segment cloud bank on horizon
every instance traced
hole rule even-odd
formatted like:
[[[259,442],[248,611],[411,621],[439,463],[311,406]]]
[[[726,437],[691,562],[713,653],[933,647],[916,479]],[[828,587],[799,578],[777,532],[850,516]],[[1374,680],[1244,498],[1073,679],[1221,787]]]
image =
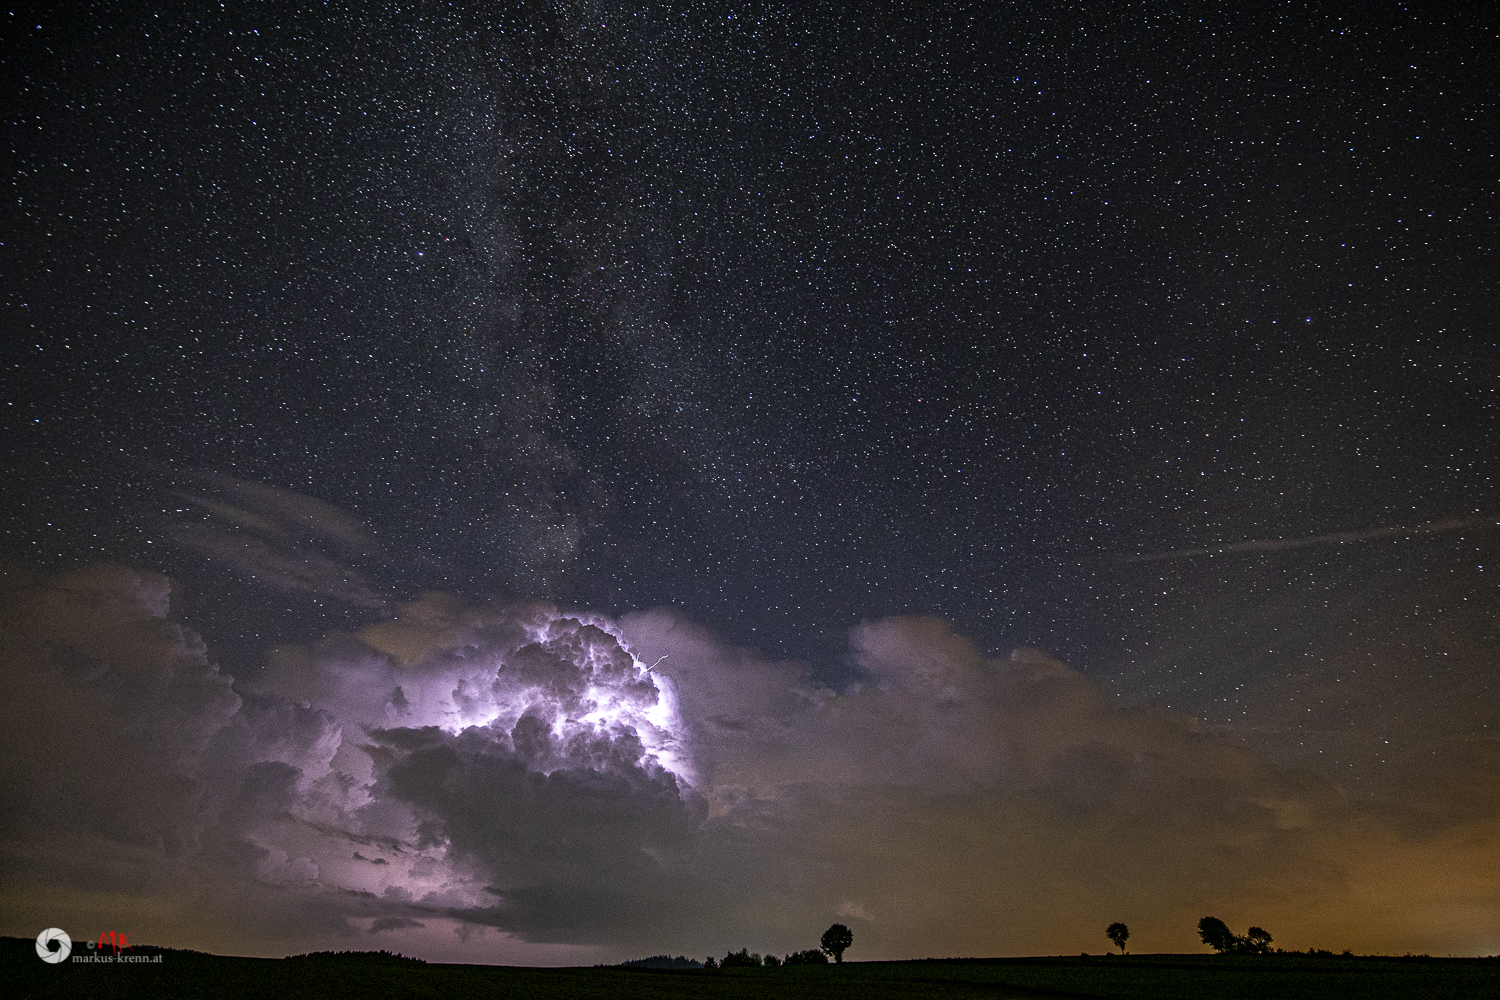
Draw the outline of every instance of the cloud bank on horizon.
[[[1170,710],[1117,706],[1097,685],[1037,650],[989,659],[938,618],[900,618],[862,624],[849,638],[860,681],[839,692],[813,682],[802,664],[768,661],[664,610],[608,619],[540,604],[480,605],[430,593],[363,631],[275,649],[262,675],[238,681],[217,668],[201,640],[170,617],[170,581],[119,567],[99,567],[44,580],[6,567],[0,599],[0,676],[12,708],[0,740],[5,933],[123,926],[143,941],[247,955],[377,946],[440,959],[552,964],[605,961],[658,951],[704,955],[744,946],[777,953],[807,947],[834,918],[852,924],[859,959],[1095,951],[1108,921],[1127,919],[1141,950],[1192,950],[1203,913],[1269,927],[1283,946],[1473,954],[1499,950],[1500,816],[1493,808],[1407,817],[1354,802],[1323,778],[1274,770],[1243,744]]]

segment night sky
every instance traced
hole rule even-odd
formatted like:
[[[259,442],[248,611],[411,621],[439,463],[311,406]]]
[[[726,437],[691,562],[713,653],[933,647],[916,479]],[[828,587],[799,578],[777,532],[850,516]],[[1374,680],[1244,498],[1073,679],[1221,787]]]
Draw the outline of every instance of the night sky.
[[[44,927],[248,955],[378,946],[436,958],[549,964],[809,947],[834,919],[854,929],[853,959],[1105,951],[1104,925],[1125,919],[1136,950],[1195,951],[1198,916],[1267,927],[1283,947],[1478,955],[1500,952],[1500,299],[1497,22],[1478,5],[1055,5],[909,9],[478,3],[78,5],[4,15],[3,394],[3,729],[0,931],[31,937]]]

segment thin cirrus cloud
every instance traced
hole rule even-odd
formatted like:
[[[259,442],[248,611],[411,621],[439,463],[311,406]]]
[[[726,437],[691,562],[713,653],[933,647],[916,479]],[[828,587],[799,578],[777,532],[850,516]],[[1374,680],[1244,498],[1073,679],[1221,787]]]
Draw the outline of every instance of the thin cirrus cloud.
[[[200,639],[168,618],[168,580],[103,566],[46,580],[5,571],[0,679],[18,706],[0,745],[5,927],[130,925],[143,940],[231,953],[280,954],[369,943],[435,958],[552,964],[604,961],[650,952],[799,951],[835,918],[852,924],[861,958],[1059,952],[1097,947],[1098,927],[1126,915],[1143,949],[1188,950],[1203,911],[1272,928],[1280,944],[1474,953],[1495,948],[1482,928],[1500,926],[1500,821],[1484,813],[1414,827],[1365,811],[1325,779],[1271,768],[1245,745],[1166,709],[1119,707],[1100,687],[1039,651],[987,658],[941,619],[900,617],[854,628],[849,649],[861,679],[840,692],[815,683],[801,663],[768,661],[664,610],[611,619],[539,605],[476,604],[436,593],[400,607],[393,620],[311,644],[282,646],[252,684],[219,671]]]
[[[390,598],[356,565],[380,553],[378,541],[370,528],[338,508],[295,493],[216,473],[189,475],[187,484],[176,487],[170,495],[185,506],[170,514],[163,512],[157,519],[166,537],[206,558],[212,564],[227,566],[253,582],[279,590],[328,598],[353,607],[374,609],[387,607]]]
[[[1244,552],[1270,552],[1314,546],[1349,543],[1388,538],[1405,538],[1478,528],[1500,526],[1500,519],[1493,515],[1444,518],[1412,526],[1390,526],[1362,531],[1339,532],[1298,538],[1256,539],[1214,546],[1178,549],[1123,557],[1119,561],[1124,564],[1145,563]]]

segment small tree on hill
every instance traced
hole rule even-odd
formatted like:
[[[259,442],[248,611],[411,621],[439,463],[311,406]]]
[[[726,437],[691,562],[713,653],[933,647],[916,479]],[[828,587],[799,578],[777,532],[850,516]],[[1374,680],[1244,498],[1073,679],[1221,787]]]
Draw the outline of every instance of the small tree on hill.
[[[796,952],[787,955],[784,964],[789,966],[819,964],[827,964],[828,960],[826,956],[820,949],[809,949],[804,951]]]
[[[844,925],[835,923],[821,937],[821,950],[834,958],[835,963],[842,963],[842,956],[845,950],[852,945],[852,932]]]
[[[1107,936],[1120,950],[1123,956],[1125,952],[1125,946],[1130,934],[1127,925],[1122,922],[1114,922],[1108,926],[1106,932]]]

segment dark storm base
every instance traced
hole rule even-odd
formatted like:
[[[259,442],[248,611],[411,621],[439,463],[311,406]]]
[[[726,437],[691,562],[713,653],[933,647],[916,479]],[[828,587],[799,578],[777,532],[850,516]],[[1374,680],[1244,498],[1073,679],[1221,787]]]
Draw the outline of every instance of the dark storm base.
[[[705,971],[663,971],[609,967],[556,969],[424,964],[374,954],[295,960],[236,958],[144,947],[133,949],[138,955],[161,956],[160,962],[49,965],[38,959],[31,939],[0,938],[0,980],[11,998],[93,997],[192,998],[213,996],[295,998],[429,997],[447,999],[474,996],[517,998],[697,998],[806,997],[820,1000],[943,997],[1153,998],[1340,998],[1344,1000],[1500,996],[1500,959],[1348,958],[1294,955],[1255,957],[1164,955],[1118,957],[931,960]]]

